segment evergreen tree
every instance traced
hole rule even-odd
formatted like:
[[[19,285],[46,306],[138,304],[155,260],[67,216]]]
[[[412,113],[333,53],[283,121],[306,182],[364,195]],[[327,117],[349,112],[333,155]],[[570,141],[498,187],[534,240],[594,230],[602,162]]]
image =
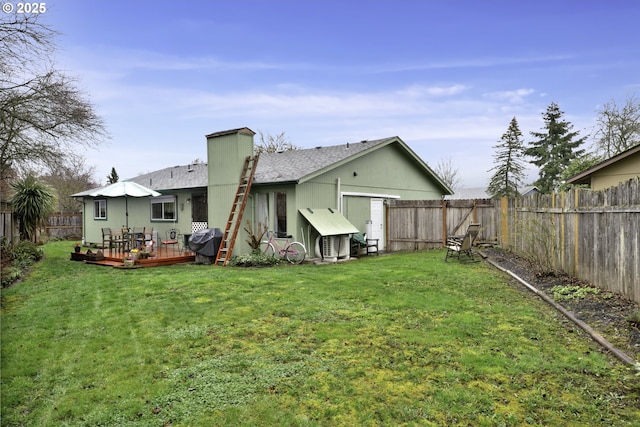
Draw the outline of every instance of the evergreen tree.
[[[518,195],[518,189],[524,178],[524,167],[523,163],[524,141],[515,116],[511,121],[507,131],[503,134],[499,143],[493,147],[496,151],[494,157],[496,166],[489,170],[495,172],[490,181],[487,191],[492,197],[513,197]]]
[[[112,167],[110,175],[107,176],[107,184],[111,184],[115,183],[119,181],[119,177],[114,167]]]
[[[560,110],[557,103],[551,102],[543,116],[545,127],[539,132],[530,132],[535,139],[525,151],[525,155],[532,157],[531,163],[539,167],[539,177],[535,184],[542,193],[549,193],[558,187],[562,172],[574,159],[582,155],[585,151],[579,148],[585,141],[587,137],[577,138],[579,131],[572,132],[573,124],[563,119],[564,112]]]

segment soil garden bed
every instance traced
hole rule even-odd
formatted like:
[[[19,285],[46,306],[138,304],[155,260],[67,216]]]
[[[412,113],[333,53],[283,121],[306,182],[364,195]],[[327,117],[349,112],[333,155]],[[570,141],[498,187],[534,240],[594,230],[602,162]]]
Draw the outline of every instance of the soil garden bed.
[[[542,274],[528,261],[508,251],[495,248],[486,248],[481,252],[503,268],[509,270],[574,314],[575,317],[587,324],[620,350],[625,353],[636,361],[640,361],[640,328],[637,322],[640,318],[640,304],[616,294],[598,289],[592,284],[580,280],[563,273],[550,273]],[[514,279],[513,284],[526,292],[531,293],[528,289]],[[576,326],[567,320],[568,328]]]

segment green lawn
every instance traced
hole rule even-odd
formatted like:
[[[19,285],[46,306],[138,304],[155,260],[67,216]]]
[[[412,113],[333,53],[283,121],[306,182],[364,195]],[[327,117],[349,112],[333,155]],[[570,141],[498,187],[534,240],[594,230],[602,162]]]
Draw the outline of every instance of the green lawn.
[[[346,425],[601,426],[640,425],[640,377],[630,368],[602,355],[586,336],[571,329],[545,304],[508,284],[507,278],[481,263],[466,265],[443,262],[444,251],[397,254],[326,266],[308,265],[253,269],[188,265],[131,270],[121,270],[68,261],[71,243],[61,242],[45,246],[46,257],[25,281],[2,291],[1,412],[3,426],[165,426],[262,425],[319,426]]]

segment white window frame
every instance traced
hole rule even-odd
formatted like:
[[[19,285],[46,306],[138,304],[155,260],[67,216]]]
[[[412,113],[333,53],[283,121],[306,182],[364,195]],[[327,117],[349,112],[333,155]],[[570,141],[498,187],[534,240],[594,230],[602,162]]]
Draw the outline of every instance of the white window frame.
[[[150,211],[151,221],[158,222],[173,222],[177,221],[177,200],[175,196],[159,196],[161,197],[150,198]],[[165,218],[166,212],[165,205],[172,204],[173,206],[173,218]],[[154,217],[154,206],[159,204],[161,205],[161,218]]]
[[[94,199],[93,208],[94,221],[95,220],[107,220],[107,203],[106,199]]]

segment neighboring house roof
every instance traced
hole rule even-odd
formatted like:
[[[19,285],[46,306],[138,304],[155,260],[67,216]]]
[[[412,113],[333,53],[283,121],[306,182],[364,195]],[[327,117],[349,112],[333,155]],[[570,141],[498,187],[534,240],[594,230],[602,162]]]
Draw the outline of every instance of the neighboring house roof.
[[[622,160],[638,153],[640,153],[640,144],[639,144],[608,159],[601,162],[582,172],[571,177],[566,180],[566,184],[591,184],[592,175]]]
[[[486,192],[486,188],[459,188],[461,189],[455,189],[455,193],[451,195],[447,195],[443,198],[446,200],[475,199],[488,199],[492,197]]]
[[[518,191],[521,197],[528,196],[532,194],[535,194],[540,192],[538,188],[535,186],[527,186],[519,188],[518,187]]]
[[[479,199],[489,199],[492,197],[486,192],[486,188],[462,188],[460,189],[456,189],[454,195],[448,195],[443,198],[446,200]],[[518,188],[518,192],[522,197],[539,192],[538,188],[535,186],[527,186]]]

